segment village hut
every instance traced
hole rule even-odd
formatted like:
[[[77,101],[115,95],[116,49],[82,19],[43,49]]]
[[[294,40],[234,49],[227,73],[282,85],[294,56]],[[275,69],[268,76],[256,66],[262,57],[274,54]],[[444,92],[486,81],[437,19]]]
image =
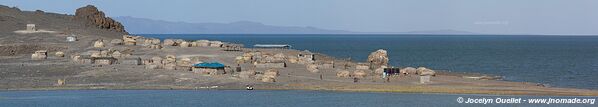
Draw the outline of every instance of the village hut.
[[[122,39],[113,39],[113,41],[112,39],[110,43],[113,45],[123,45],[124,43]]]
[[[416,74],[421,75],[428,75],[435,76],[436,72],[433,70],[423,67],[419,67],[418,69],[417,67]]]
[[[224,51],[241,51],[243,47],[243,44],[237,44],[227,43],[222,46],[224,49]]]
[[[180,42],[179,46],[182,47],[189,47],[190,46],[189,42],[183,41],[184,42]]]
[[[307,65],[306,66],[308,71],[314,73],[320,72],[319,71],[319,69],[317,65],[313,64],[309,64]]]
[[[212,47],[222,47],[223,43],[220,41],[210,41],[209,44],[210,42],[209,46]]]
[[[334,68],[334,61],[316,61],[315,65],[316,63],[318,67],[319,68],[326,69],[330,69]]]
[[[400,70],[401,75],[402,74],[407,75],[412,74],[416,74],[417,73],[417,69],[412,67],[407,67]]]
[[[29,32],[37,31],[36,25],[34,24],[26,24],[26,31],[31,31]]]
[[[39,51],[35,51],[34,54],[31,55],[31,58],[34,60],[40,60],[47,59],[47,50],[37,50]]]
[[[385,74],[385,70],[387,67],[388,66],[383,66],[374,70],[374,73],[378,75],[383,74]]]
[[[315,59],[314,54],[306,50],[301,52],[297,55],[299,64],[307,64],[314,63]]]
[[[198,41],[194,41],[196,42],[198,47],[209,47],[210,45],[210,41],[206,40],[196,40]]]
[[[365,63],[359,63],[356,65],[356,69],[363,70],[369,70],[369,64]]]
[[[93,64],[102,65],[111,65],[113,64],[118,60],[112,57],[98,57],[96,58],[91,59],[93,60]]]
[[[65,53],[61,51],[57,51],[55,54],[55,56],[60,57],[64,57],[65,55]]]
[[[288,56],[287,59],[288,62],[291,63],[298,63],[299,59],[295,56]]]
[[[265,71],[264,74],[266,76],[276,77],[280,75],[279,72],[279,70],[277,69],[269,69]]]
[[[239,73],[239,77],[243,79],[247,79],[254,78],[257,73],[255,72],[257,71],[252,70],[248,70],[250,71],[243,71]]]
[[[175,46],[176,45],[174,40],[172,39],[166,39],[163,41],[163,45],[166,46]]]
[[[356,77],[357,78],[364,78],[369,75],[368,74],[366,71],[362,70],[357,70],[355,71],[354,71],[352,76]]]
[[[162,64],[163,60],[163,58],[156,56],[154,57],[152,57],[150,62],[148,63],[157,64]]]
[[[337,77],[346,78],[351,76],[351,72],[346,70],[341,70],[336,72],[338,73],[337,74],[336,73]]]
[[[73,36],[68,36],[67,38],[66,36],[66,41],[69,42],[73,42],[77,41],[77,37]]]
[[[150,49],[162,49],[163,47],[159,44],[153,44],[145,46]]]
[[[64,79],[58,79],[56,85],[57,86],[62,86],[66,85],[66,80]]]
[[[225,74],[226,73],[225,69],[225,65],[217,62],[212,62],[210,63],[202,63],[194,64],[192,70],[193,72],[198,73],[206,74],[215,75]]]
[[[424,84],[427,83],[431,83],[431,80],[430,80],[432,76],[435,76],[435,71],[424,67],[419,67],[418,69],[417,67],[417,72],[415,72],[419,75],[420,83]]]
[[[260,80],[263,82],[276,82],[276,79],[271,77],[264,77]]]
[[[136,39],[138,38],[133,36],[127,35],[123,35],[123,38],[122,38],[125,45],[136,45],[137,43]]]
[[[93,46],[97,48],[101,48],[105,47],[105,45],[102,39],[98,39],[100,40],[95,41],[93,45]]]
[[[142,65],[142,59],[140,57],[136,57],[134,58],[123,58],[119,60],[118,60],[120,64],[131,65]]]
[[[136,36],[135,43],[136,41],[136,46],[146,46],[147,44],[145,42],[147,39],[143,37],[139,36]]]

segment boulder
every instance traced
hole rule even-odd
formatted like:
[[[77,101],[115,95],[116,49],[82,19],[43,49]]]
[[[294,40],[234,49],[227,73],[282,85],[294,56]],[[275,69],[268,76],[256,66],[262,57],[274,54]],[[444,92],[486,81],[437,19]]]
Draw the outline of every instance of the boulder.
[[[371,63],[372,67],[370,68],[376,69],[382,66],[388,66],[389,59],[387,53],[387,51],[382,49],[380,49],[376,51],[371,53],[368,57],[367,61]]]

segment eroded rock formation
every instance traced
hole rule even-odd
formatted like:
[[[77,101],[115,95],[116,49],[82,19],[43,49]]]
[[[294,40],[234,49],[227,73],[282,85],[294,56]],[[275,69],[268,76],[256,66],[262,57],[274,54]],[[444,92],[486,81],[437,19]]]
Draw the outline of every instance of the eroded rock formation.
[[[105,14],[101,11],[98,10],[95,6],[91,5],[86,5],[88,6],[82,7],[77,9],[75,15],[75,20],[82,20],[88,22],[88,24],[91,24],[101,28],[106,29],[113,30],[119,32],[126,32],[123,25],[120,23],[116,21],[111,18],[107,17],[105,17]]]

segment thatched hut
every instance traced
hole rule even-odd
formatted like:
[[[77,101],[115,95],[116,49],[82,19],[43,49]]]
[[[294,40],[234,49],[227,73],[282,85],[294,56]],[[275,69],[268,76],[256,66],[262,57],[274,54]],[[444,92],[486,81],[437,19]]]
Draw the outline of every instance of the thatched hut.
[[[417,74],[421,76],[422,75],[426,75],[435,76],[436,72],[433,70],[423,67],[419,67],[418,69],[417,67],[416,74]]]
[[[163,41],[163,45],[166,46],[175,46],[176,44],[174,40],[172,39],[166,39]]]
[[[102,39],[98,39],[100,40],[95,41],[93,45],[93,47],[100,48],[101,48],[105,47],[105,45]]]
[[[249,71],[243,71],[239,73],[239,77],[245,79],[247,79],[254,78],[257,73],[255,72],[257,71],[251,70]]]
[[[31,55],[31,58],[34,60],[40,60],[47,59],[47,50],[37,50],[39,51],[35,51],[34,54]]]
[[[112,39],[110,43],[113,45],[123,45],[124,43],[122,39],[113,39],[113,41]]]
[[[416,74],[417,73],[417,69],[412,67],[407,67],[400,70],[401,75],[402,74],[407,75],[412,74]]]
[[[224,42],[218,41],[210,41],[209,44],[210,42],[209,46],[212,47],[222,47],[223,43]]]
[[[337,77],[346,78],[351,76],[351,72],[346,70],[341,70],[336,72],[338,73],[337,74],[336,73]]]
[[[55,51],[55,56],[58,57],[64,57],[65,55],[65,53],[61,51],[57,51],[56,53]]]
[[[181,42],[180,42],[179,46],[182,47],[189,47],[190,45],[190,43],[185,41]]]
[[[113,64],[118,60],[112,57],[96,57],[98,58],[93,58],[93,63],[99,65],[111,65]]]
[[[319,69],[317,65],[313,64],[309,64],[307,65],[306,66],[308,71],[314,73],[320,72],[319,71]]]
[[[136,57],[134,58],[123,58],[118,60],[120,64],[131,65],[141,65],[142,63],[142,61],[140,57]]]
[[[196,41],[195,41],[198,47],[209,47],[210,45],[210,41],[206,40],[198,40]]]
[[[127,35],[123,35],[123,38],[122,39],[125,45],[136,45],[137,43],[136,39],[138,38],[133,36]]]
[[[352,76],[356,77],[357,78],[364,78],[369,75],[368,74],[366,71],[362,70],[357,70],[355,71],[354,71]]]
[[[363,70],[369,70],[369,64],[367,63],[359,63],[356,65],[356,69]]]

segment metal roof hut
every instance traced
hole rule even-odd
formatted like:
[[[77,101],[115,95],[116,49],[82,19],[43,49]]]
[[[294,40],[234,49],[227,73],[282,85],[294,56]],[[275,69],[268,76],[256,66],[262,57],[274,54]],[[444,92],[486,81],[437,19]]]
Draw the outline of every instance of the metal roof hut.
[[[225,65],[217,62],[205,62],[207,63],[202,63],[194,64],[192,70],[193,72],[205,74],[216,75],[221,74],[225,74]]]
[[[277,49],[290,49],[291,47],[291,45],[285,44],[256,44],[252,47],[257,48],[262,48]]]

